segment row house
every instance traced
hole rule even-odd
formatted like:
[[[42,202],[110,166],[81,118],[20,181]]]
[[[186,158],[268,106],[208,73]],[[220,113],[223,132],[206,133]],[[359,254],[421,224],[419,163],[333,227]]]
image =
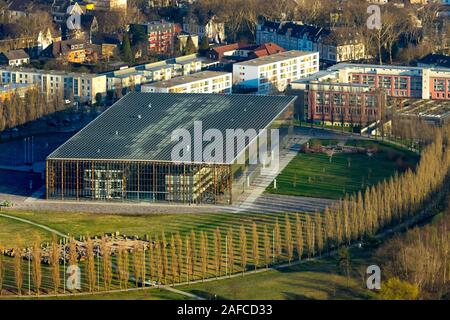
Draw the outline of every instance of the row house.
[[[122,69],[106,73],[107,79],[107,91],[113,91],[119,89],[134,88],[138,90],[140,89],[142,84],[169,80],[176,77],[185,76],[196,73],[211,67],[215,62],[199,56],[195,54],[173,58],[162,61],[123,68]]]
[[[256,43],[261,44],[272,42],[288,50],[318,51],[320,55],[320,59],[329,62],[337,62],[358,60],[367,58],[365,46],[361,40],[361,36],[354,30],[349,28],[338,28],[330,29],[308,25],[300,24],[293,22],[278,22],[266,21],[257,25],[256,30]]]
[[[217,93],[230,94],[232,91],[232,74],[227,72],[204,71],[190,75],[178,77],[169,80],[142,85],[142,92],[163,93]]]

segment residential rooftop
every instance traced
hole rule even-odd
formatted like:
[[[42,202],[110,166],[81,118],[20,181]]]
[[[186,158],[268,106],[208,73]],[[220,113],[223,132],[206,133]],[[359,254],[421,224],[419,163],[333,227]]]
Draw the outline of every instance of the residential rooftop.
[[[227,75],[233,75],[227,72],[205,71],[201,72],[195,73],[190,75],[184,76],[175,77],[171,79],[157,82],[149,84],[151,87],[166,88],[182,85],[189,83],[203,80],[215,77]]]
[[[287,51],[275,54],[254,59],[243,62],[236,63],[235,65],[250,66],[260,66],[274,63],[303,56],[310,55],[318,52],[311,51],[289,50],[291,51]]]
[[[434,71],[446,72],[450,72],[450,68],[432,67],[433,68],[423,67],[404,66],[390,65],[386,65],[368,64],[346,63],[338,63],[338,64],[331,66],[331,67],[327,69],[331,71],[336,70],[338,70],[348,68],[363,68],[382,69],[386,69],[409,70],[413,70],[420,71],[424,69],[430,69]]]
[[[193,136],[194,121],[202,121],[203,132],[209,129],[215,129],[220,130],[225,138],[227,129],[253,129],[257,131],[266,128],[276,119],[295,101],[296,97],[282,96],[243,95],[164,93],[143,93],[131,92],[126,95],[48,156],[48,159],[111,160],[134,161],[172,161],[171,156],[173,147],[180,142],[171,140],[172,133],[178,129],[187,129]],[[234,144],[234,155],[239,155],[249,143],[246,138],[243,144]],[[226,150],[226,142],[224,141],[224,155],[228,154]],[[203,142],[203,147],[211,142]]]
[[[28,68],[18,67],[6,66],[2,66],[1,68],[0,66],[0,71],[6,70],[12,72],[23,72],[30,73],[45,74],[49,74],[65,76],[75,76],[79,77],[80,76],[93,78],[95,77],[102,76],[102,74],[89,73],[85,73],[69,72],[61,70],[48,70],[42,69]]]

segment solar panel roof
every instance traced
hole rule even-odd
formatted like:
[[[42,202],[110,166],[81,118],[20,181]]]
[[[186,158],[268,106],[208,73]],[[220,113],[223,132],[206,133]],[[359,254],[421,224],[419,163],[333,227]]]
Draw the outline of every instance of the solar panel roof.
[[[172,132],[177,129],[186,129],[193,135],[194,121],[202,121],[202,133],[209,129],[217,129],[223,133],[224,141],[226,129],[254,129],[258,131],[265,128],[283,112],[297,97],[283,96],[204,94],[165,93],[141,93],[131,92],[122,98],[48,156],[48,159],[76,159],[162,161],[172,161],[171,156],[172,150],[178,141],[171,141]],[[243,149],[236,141],[234,154],[238,155]],[[231,163],[229,160],[219,163]],[[248,145],[247,138],[244,146]]]

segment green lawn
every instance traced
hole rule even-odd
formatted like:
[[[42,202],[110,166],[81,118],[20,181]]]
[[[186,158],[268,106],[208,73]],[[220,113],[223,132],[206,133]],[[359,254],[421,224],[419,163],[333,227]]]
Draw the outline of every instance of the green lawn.
[[[335,153],[330,161],[328,155],[320,153],[309,154],[299,153],[288,165],[277,178],[277,189],[273,189],[273,183],[266,191],[270,193],[300,196],[316,197],[337,199],[348,193],[354,192],[365,188],[393,175],[397,171],[403,171],[409,167],[413,169],[418,160],[418,156],[406,150],[373,141],[361,141],[349,140],[346,145],[366,147],[376,145],[378,151],[370,156],[365,153]],[[325,140],[324,144],[330,144],[330,140]]]
[[[236,235],[240,225],[250,228],[253,221],[262,228],[265,223],[271,230],[277,217],[283,223],[285,215],[282,213],[268,213],[262,214],[244,213],[236,214],[234,213],[170,214],[129,215],[86,213],[48,212],[38,211],[7,211],[8,214],[23,218],[34,222],[48,226],[58,231],[76,236],[83,235],[88,235],[95,236],[118,231],[129,236],[137,235],[142,237],[146,234],[153,236],[165,231],[166,235],[177,232],[183,235],[188,233],[192,230],[198,232],[202,231],[213,232],[216,227],[220,227],[222,232],[225,233],[228,227],[233,226]],[[28,224],[19,223],[24,229],[14,229],[17,231],[14,235],[5,231],[0,241],[13,239],[17,233],[23,237],[27,237],[30,235],[24,233],[29,230]]]
[[[137,290],[126,292],[119,292],[104,294],[91,294],[72,296],[46,297],[42,297],[39,299],[48,300],[186,300],[190,298],[179,294],[156,288],[151,288],[153,289]],[[27,299],[26,297],[22,299]]]
[[[30,245],[38,238],[44,241],[48,241],[52,238],[50,233],[46,231],[28,224],[10,219],[2,217],[0,217],[0,247],[11,248],[17,245],[18,235],[22,244],[22,245],[26,246]]]
[[[351,264],[352,272],[349,279],[340,273],[337,266],[336,258],[332,257],[306,263],[279,270],[272,270],[262,273],[207,283],[182,287],[178,289],[210,299],[216,295],[218,299],[260,299],[277,300],[320,299],[370,299],[374,297],[373,293],[367,290],[363,281],[363,272],[368,265],[372,264],[371,250],[351,249]]]

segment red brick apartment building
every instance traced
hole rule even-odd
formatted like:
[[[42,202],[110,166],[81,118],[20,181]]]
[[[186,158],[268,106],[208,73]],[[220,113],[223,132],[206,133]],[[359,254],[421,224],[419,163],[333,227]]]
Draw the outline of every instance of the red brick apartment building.
[[[387,96],[405,98],[444,100],[450,100],[450,69],[442,68],[432,68],[401,66],[373,65],[361,64],[350,64],[342,63],[331,67],[327,70],[321,71],[306,78],[291,83],[290,90],[299,95],[297,113],[303,120],[329,124],[343,123],[349,125],[365,124],[379,119],[381,115],[380,111]]]
[[[155,21],[144,24],[136,25],[133,26],[140,26],[144,28],[146,35],[148,39],[148,46],[147,48],[150,52],[162,54],[164,53],[168,54],[172,54],[174,49],[174,39],[176,34],[175,27],[175,23],[167,22],[162,20],[160,21]]]

